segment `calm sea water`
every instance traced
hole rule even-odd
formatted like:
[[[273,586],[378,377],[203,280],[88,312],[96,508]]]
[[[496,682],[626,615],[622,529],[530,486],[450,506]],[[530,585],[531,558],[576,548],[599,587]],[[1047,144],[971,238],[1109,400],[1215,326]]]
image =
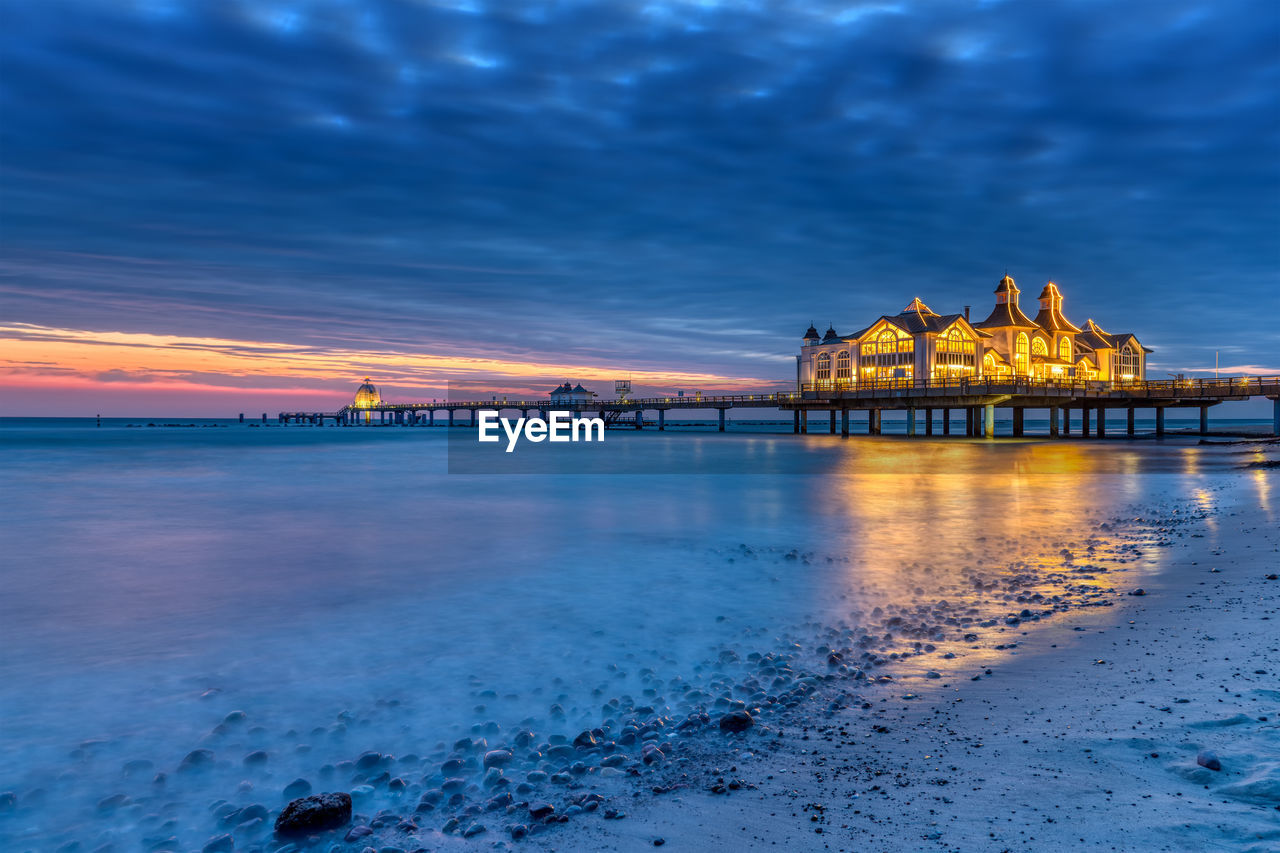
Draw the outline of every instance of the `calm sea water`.
[[[4,849],[51,849],[67,840],[134,850],[141,840],[171,836],[196,849],[210,836],[208,806],[217,799],[280,805],[282,786],[298,776],[317,782],[318,767],[372,751],[420,754],[472,732],[508,731],[519,723],[569,734],[598,721],[601,703],[620,692],[644,693],[643,673],[657,671],[696,682],[703,660],[725,645],[767,648],[874,603],[911,600],[969,567],[1049,563],[1099,523],[1168,497],[1212,501],[1224,482],[1239,485],[1254,500],[1270,502],[1273,472],[1240,467],[1268,456],[1256,447],[1198,447],[1191,443],[853,439],[754,432],[609,432],[603,451],[621,464],[613,476],[588,474],[575,448],[560,448],[548,474],[450,475],[447,429],[252,428],[235,424],[126,428],[124,422],[0,421],[0,721],[0,791],[13,791],[22,808],[0,821]],[[219,767],[199,777],[173,772],[196,747],[214,749]],[[250,728],[233,742],[212,730],[233,710],[245,711]],[[269,768],[251,779],[240,759],[251,748],[271,753]],[[157,773],[167,774],[163,808],[153,794]],[[130,806],[97,805],[116,793]],[[1139,570],[1160,570],[1154,555]]]

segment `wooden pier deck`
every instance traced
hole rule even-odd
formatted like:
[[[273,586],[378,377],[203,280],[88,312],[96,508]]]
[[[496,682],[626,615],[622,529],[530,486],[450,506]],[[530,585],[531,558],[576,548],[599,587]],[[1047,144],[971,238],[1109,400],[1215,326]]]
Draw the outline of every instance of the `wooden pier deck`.
[[[919,435],[919,412],[924,414],[924,435],[934,434],[934,413],[942,412],[941,434],[995,437],[995,409],[1012,409],[1012,436],[1022,436],[1026,409],[1047,411],[1050,437],[1072,435],[1072,420],[1078,420],[1081,435],[1105,436],[1108,412],[1125,412],[1127,434],[1135,434],[1135,410],[1154,410],[1157,436],[1165,433],[1165,410],[1172,408],[1198,408],[1201,433],[1208,432],[1210,406],[1261,396],[1273,400],[1273,432],[1280,436],[1280,380],[1279,376],[1157,380],[1126,382],[959,379],[918,382],[895,380],[855,383],[838,381],[802,386],[798,391],[748,395],[697,395],[567,403],[546,399],[434,400],[429,402],[381,403],[367,407],[346,406],[334,412],[279,412],[278,423],[355,424],[437,425],[437,413],[444,413],[447,426],[475,426],[478,411],[536,413],[543,416],[552,411],[569,411],[582,416],[599,416],[616,425],[633,413],[636,429],[644,427],[644,412],[655,412],[658,430],[664,429],[666,411],[708,410],[717,412],[719,430],[726,430],[726,412],[731,409],[770,409],[793,412],[793,433],[807,433],[809,417],[826,412],[833,433],[849,436],[852,413],[865,413],[866,434],[881,432],[881,413],[887,410],[907,412],[907,435]],[[964,422],[952,433],[952,412],[963,411]],[[464,422],[458,413],[470,413]]]

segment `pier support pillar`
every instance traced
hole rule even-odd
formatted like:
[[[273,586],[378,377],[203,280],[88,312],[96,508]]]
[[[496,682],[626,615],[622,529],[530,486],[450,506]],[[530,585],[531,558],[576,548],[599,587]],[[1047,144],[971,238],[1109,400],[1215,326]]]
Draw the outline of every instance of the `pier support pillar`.
[[[1014,408],[1012,414],[1012,434],[1015,436],[1024,436],[1024,408]]]
[[[1280,437],[1280,397],[1273,398],[1273,434]]]
[[[1165,435],[1165,410],[1162,406],[1156,409],[1156,435],[1159,437]]]
[[[1208,434],[1208,411],[1209,407],[1206,405],[1200,405],[1199,428],[1199,434],[1204,435]]]
[[[807,434],[807,420],[808,410],[803,408],[800,412],[800,432],[803,434]]]
[[[1088,406],[1081,406],[1081,436],[1088,439],[1090,432],[1090,412]]]
[[[658,431],[665,431],[665,409],[659,409],[657,413],[658,413]]]
[[[1059,437],[1059,407],[1049,407],[1048,413],[1049,417],[1049,433],[1050,437],[1055,438]]]
[[[1071,418],[1069,405],[1062,407],[1062,435],[1066,436],[1070,434],[1070,418]]]
[[[849,437],[850,415],[850,410],[846,408],[841,410],[841,437]]]
[[[833,436],[836,432],[837,411],[833,409],[829,412],[830,418],[830,424],[829,431]]]
[[[635,413],[635,428],[640,431],[643,427],[643,410],[637,410]]]
[[[718,411],[718,431],[723,432],[726,430],[726,409],[721,407]]]
[[[934,410],[931,408],[925,408],[925,432],[926,436],[932,436],[934,433]]]
[[[1127,411],[1127,435],[1132,436],[1135,434],[1135,408],[1131,406]]]
[[[917,427],[916,409],[912,407],[908,407],[906,411],[907,421],[907,435],[913,437],[916,435]]]
[[[448,409],[448,426],[452,428],[455,424],[455,409]]]
[[[950,418],[951,408],[944,408],[942,411],[942,434],[945,436],[950,435]]]
[[[994,438],[995,432],[995,407],[992,403],[984,406],[984,432],[986,439]]]
[[[434,426],[434,408],[428,412],[428,426]]]
[[[801,419],[799,410],[795,410],[793,413],[793,434],[800,434],[800,425]]]
[[[965,433],[967,437],[973,437],[975,434],[975,409],[969,405],[964,408],[965,414]]]
[[[868,430],[870,435],[881,435],[881,411],[878,409],[872,409],[868,411]]]
[[[1105,438],[1105,409],[1102,405],[1097,408],[1096,419],[1096,438]]]

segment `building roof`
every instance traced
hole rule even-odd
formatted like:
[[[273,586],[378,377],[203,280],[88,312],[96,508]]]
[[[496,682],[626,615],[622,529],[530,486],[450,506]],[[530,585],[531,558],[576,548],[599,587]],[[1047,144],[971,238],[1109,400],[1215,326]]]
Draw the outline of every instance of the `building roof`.
[[[815,326],[812,323],[804,335],[804,339],[815,339],[820,338]]]
[[[1116,344],[1114,338],[1099,327],[1092,319],[1088,319],[1083,330],[1076,338],[1076,342],[1094,350],[1115,348]]]
[[[839,339],[840,337],[834,330],[833,326],[829,326],[822,340],[823,343],[829,343]]]
[[[1005,275],[998,284],[994,292],[997,294],[997,303],[988,317],[983,321],[972,324],[975,328],[1001,328],[1005,327],[1036,328],[1037,324],[1025,315],[1018,306],[1018,295],[1020,291],[1010,276]]]
[[[1050,331],[1080,333],[1081,329],[1068,321],[1062,313],[1061,307],[1063,298],[1055,283],[1051,281],[1045,285],[1039,298],[1041,308],[1034,321],[1040,327]]]

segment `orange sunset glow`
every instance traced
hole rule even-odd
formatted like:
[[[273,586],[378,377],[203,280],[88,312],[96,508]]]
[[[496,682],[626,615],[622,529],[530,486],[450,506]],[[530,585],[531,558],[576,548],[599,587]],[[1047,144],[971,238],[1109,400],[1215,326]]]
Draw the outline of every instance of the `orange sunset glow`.
[[[183,402],[185,411],[194,404],[210,415],[227,415],[234,399],[286,400],[291,404],[330,407],[349,396],[353,381],[366,374],[377,376],[391,399],[444,398],[449,382],[470,379],[510,381],[513,391],[540,389],[549,382],[571,377],[578,381],[605,382],[628,376],[638,385],[678,388],[754,389],[777,384],[766,379],[663,370],[635,370],[619,365],[524,361],[490,356],[317,347],[280,342],[51,328],[30,324],[0,324],[0,395],[30,402],[33,395],[78,401],[65,413],[82,415],[87,408],[125,414],[151,408],[154,402]]]

